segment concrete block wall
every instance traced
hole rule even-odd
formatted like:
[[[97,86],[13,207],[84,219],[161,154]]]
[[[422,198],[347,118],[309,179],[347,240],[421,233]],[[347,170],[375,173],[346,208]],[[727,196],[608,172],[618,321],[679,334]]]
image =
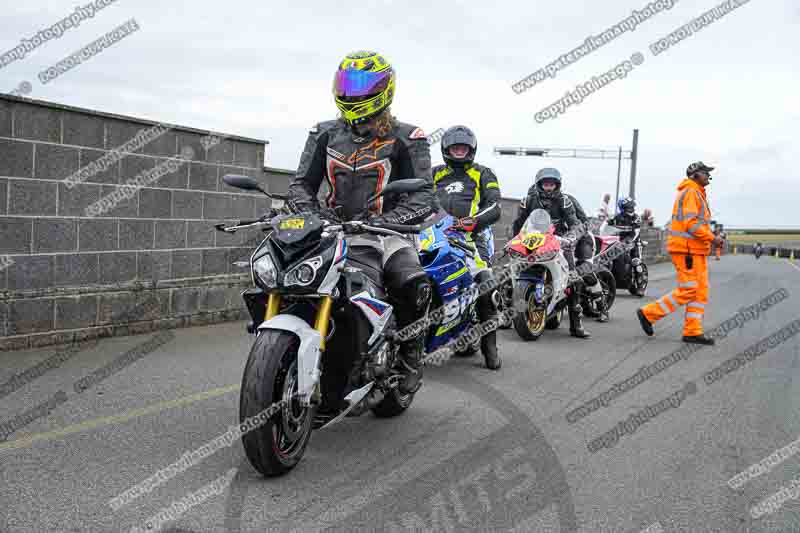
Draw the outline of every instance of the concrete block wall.
[[[157,122],[59,105],[53,103],[0,95],[0,258],[0,350],[18,349],[160,328],[202,324],[244,317],[240,291],[249,285],[249,271],[230,264],[249,257],[260,233],[255,231],[221,234],[212,227],[219,221],[260,216],[269,206],[269,199],[259,193],[243,192],[228,187],[220,180],[225,173],[239,173],[260,179],[269,191],[285,192],[291,172],[263,167],[266,141],[219,133],[223,142],[206,150],[201,140],[211,132],[178,126],[124,157],[112,166],[70,189],[63,179],[116,148]],[[182,162],[177,170],[138,190],[136,194],[100,216],[90,217],[83,212],[87,206],[114,191],[132,177],[171,158]],[[134,318],[130,323],[111,323],[109,317],[121,315],[155,293],[161,304],[160,312]],[[177,159],[187,145],[194,150],[191,162]]]

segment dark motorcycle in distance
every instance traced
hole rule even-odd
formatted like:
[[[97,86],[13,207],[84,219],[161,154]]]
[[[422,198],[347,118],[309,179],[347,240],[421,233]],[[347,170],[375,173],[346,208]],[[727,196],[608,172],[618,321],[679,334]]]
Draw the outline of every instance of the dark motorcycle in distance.
[[[242,441],[246,455],[253,467],[267,477],[286,474],[302,459],[313,429],[329,426],[347,416],[357,416],[371,410],[377,417],[394,417],[405,411],[412,403],[415,393],[402,394],[397,388],[403,377],[396,366],[399,350],[394,313],[380,281],[381,257],[348,255],[348,240],[359,234],[407,237],[422,232],[426,226],[392,224],[368,225],[362,221],[341,222],[316,213],[292,213],[237,223],[231,226],[217,225],[218,230],[231,233],[246,227],[261,227],[270,230],[250,258],[251,277],[255,287],[244,291],[242,296],[252,320],[247,331],[256,335],[244,371],[240,395],[240,423],[258,416],[260,426],[243,433]],[[424,179],[396,180],[370,199],[370,203],[385,195],[417,191],[425,185]],[[257,190],[274,199],[285,200],[283,196],[267,193],[251,177],[227,175],[222,179],[227,185],[246,190]],[[316,416],[320,405],[335,415]]]
[[[649,279],[648,267],[641,258],[644,257],[644,248],[648,243],[640,238],[641,229],[628,226],[611,226],[604,223],[600,228],[595,239],[596,247],[599,253],[608,254],[607,250],[612,246],[624,246],[629,249],[614,258],[610,269],[614,277],[617,288],[625,288],[634,296],[641,297],[645,295]],[[632,237],[621,238],[619,234],[632,234]],[[636,253],[634,258],[634,249]]]
[[[760,259],[760,258],[763,253],[763,247],[759,244],[757,244],[754,248],[754,253],[756,260]]]

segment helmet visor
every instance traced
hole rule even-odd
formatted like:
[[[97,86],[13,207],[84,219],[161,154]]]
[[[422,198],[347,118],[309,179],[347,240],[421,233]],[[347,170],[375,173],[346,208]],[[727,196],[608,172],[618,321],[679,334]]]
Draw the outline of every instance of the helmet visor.
[[[385,89],[388,85],[392,72],[391,68],[380,72],[371,72],[363,70],[351,69],[337,70],[334,80],[333,90],[336,97],[361,97],[373,95]]]

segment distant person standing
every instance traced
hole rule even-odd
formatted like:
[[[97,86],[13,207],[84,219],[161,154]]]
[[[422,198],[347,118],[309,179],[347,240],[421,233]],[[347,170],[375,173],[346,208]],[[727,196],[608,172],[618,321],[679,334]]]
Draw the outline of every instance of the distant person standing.
[[[651,209],[647,208],[643,211],[642,218],[642,227],[654,227],[654,218]]]
[[[601,223],[608,220],[611,217],[609,212],[611,196],[608,192],[602,196],[601,204],[597,212],[597,217]]]
[[[723,232],[718,233],[718,237],[720,240],[716,245],[715,256],[716,254],[716,260],[720,262],[720,258],[722,250],[726,240],[727,235]]]
[[[677,274],[678,287],[659,299],[637,310],[637,315],[644,331],[649,336],[654,335],[653,324],[667,315],[678,310],[679,306],[686,305],[683,333],[683,342],[707,345],[714,345],[714,339],[704,334],[702,322],[708,300],[708,282],[707,257],[710,253],[712,244],[721,244],[722,239],[710,230],[711,213],[705,191],[711,180],[710,172],[715,169],[700,162],[689,164],[686,171],[687,178],[678,185],[678,195],[675,201],[671,220],[668,231],[667,250],[670,255]]]

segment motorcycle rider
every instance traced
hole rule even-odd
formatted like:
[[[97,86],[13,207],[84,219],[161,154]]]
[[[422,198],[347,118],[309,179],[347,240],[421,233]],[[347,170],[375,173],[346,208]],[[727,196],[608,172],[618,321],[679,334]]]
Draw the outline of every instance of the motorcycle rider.
[[[622,240],[629,244],[633,244],[630,242],[636,235],[635,230],[641,228],[642,224],[642,218],[635,213],[636,203],[634,199],[627,197],[621,198],[618,202],[618,212],[608,223],[614,226],[631,227],[630,231],[622,231],[619,235]],[[634,246],[629,252],[632,259],[640,259],[638,246]],[[634,261],[633,265],[638,265],[639,261]]]
[[[433,185],[435,193],[442,208],[456,219],[455,229],[463,231],[466,241],[477,253],[473,260],[467,257],[468,265],[476,283],[480,284],[493,279],[487,242],[483,230],[498,221],[501,215],[500,190],[496,176],[491,169],[474,162],[477,149],[477,138],[467,126],[457,125],[446,130],[441,141],[441,152],[445,164],[433,168]],[[481,340],[481,348],[487,368],[497,371],[502,363],[497,351],[496,329],[484,334]],[[495,289],[479,296],[477,303],[478,317],[482,324],[497,317]]]
[[[333,83],[334,100],[341,114],[338,119],[320,122],[310,130],[296,175],[289,188],[289,204],[297,210],[320,210],[317,195],[323,180],[327,181],[328,191],[323,212],[327,219],[337,215],[342,221],[364,220],[368,223],[416,224],[440,210],[433,192],[429,143],[422,129],[396,120],[389,112],[395,92],[395,70],[382,55],[371,51],[356,51],[347,55],[338,66]],[[382,273],[382,279],[395,310],[398,332],[427,312],[431,296],[430,282],[420,264],[415,246],[406,239],[394,236],[361,235],[348,241],[348,257],[371,258]],[[415,392],[421,386],[424,339],[421,333],[400,343],[400,370],[404,377],[399,387],[402,393]],[[421,178],[429,182],[423,189],[413,193],[383,197],[368,206],[368,198],[395,179]],[[347,382],[330,385],[334,391],[341,391]]]
[[[761,242],[757,242],[754,248],[754,255],[758,260],[763,253],[763,247]]]
[[[574,245],[578,240],[578,232],[583,232],[583,227],[576,215],[575,206],[571,199],[560,191],[562,180],[560,172],[554,168],[543,168],[536,173],[534,185],[529,189],[527,197],[521,201],[516,218],[512,226],[512,234],[518,234],[531,212],[536,209],[543,209],[549,213],[557,235],[567,238]],[[573,285],[568,298],[568,312],[570,323],[570,335],[580,338],[589,338],[591,334],[583,328],[580,315],[581,307],[578,301],[578,292]],[[591,249],[587,252],[583,245],[581,250],[576,250],[574,255],[578,257],[579,264],[583,264],[591,255]],[[564,252],[571,269],[576,269],[575,258],[571,247],[566,247]]]
[[[588,217],[576,197],[566,192],[562,192],[572,202],[575,207],[576,216],[583,226],[585,233],[578,239],[577,248],[588,258],[592,257],[594,248],[594,238],[590,231],[595,231],[600,228],[593,228],[591,220]],[[608,311],[605,305],[605,300],[602,293],[602,288],[599,284],[599,280],[595,274],[589,274],[584,277],[584,282],[589,290],[591,296],[595,298],[595,304],[599,313],[595,321],[603,323],[609,321]]]

